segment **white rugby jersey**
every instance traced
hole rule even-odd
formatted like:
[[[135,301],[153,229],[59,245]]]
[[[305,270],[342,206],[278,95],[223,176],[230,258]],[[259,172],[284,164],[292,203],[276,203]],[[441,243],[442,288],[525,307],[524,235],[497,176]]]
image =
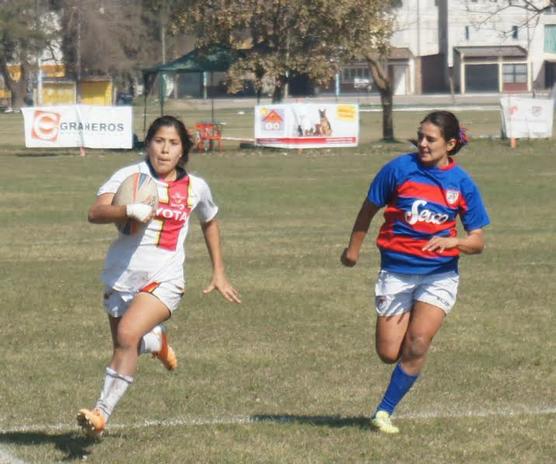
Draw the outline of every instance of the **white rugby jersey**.
[[[124,179],[137,172],[145,173],[153,178],[157,185],[159,200],[159,204],[154,218],[136,233],[132,235],[118,234],[118,238],[112,243],[108,251],[102,276],[102,280],[105,285],[116,290],[133,292],[138,291],[150,284],[168,281],[174,281],[183,288],[185,279],[184,272],[185,251],[184,244],[188,232],[191,213],[194,211],[201,222],[205,223],[213,219],[219,208],[214,204],[210,188],[202,178],[189,174],[182,178],[171,182],[162,181],[154,177],[147,162],[142,162],[120,169],[98,190],[97,196],[107,193],[115,193]]]

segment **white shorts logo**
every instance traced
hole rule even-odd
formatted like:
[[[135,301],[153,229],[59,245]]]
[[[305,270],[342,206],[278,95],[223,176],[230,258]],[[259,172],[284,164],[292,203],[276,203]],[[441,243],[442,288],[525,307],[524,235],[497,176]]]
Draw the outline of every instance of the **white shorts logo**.
[[[388,304],[388,298],[385,296],[376,296],[375,301],[376,306],[377,310],[382,312],[385,311]]]

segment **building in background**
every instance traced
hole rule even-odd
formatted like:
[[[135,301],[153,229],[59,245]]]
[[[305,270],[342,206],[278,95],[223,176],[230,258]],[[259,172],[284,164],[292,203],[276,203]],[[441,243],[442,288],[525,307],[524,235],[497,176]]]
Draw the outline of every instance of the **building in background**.
[[[556,8],[548,8],[540,15],[535,15],[523,8],[518,7],[522,0],[515,0],[515,7],[501,9],[501,2],[494,0],[404,0],[396,11],[396,28],[391,40],[392,50],[389,59],[390,76],[393,82],[395,95],[406,95],[436,93],[529,92],[551,88],[556,82]],[[342,93],[373,92],[373,84],[365,63],[354,63],[343,68],[338,87]],[[545,6],[545,0],[531,0],[539,7]]]

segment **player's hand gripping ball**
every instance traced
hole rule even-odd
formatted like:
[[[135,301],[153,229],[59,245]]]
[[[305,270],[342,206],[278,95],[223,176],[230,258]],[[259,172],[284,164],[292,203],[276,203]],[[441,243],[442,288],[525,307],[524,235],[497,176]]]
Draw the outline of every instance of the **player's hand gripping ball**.
[[[129,219],[116,223],[116,226],[120,232],[126,235],[132,235],[138,232],[141,227],[148,221],[158,206],[158,195],[156,183],[151,177],[143,173],[134,173],[123,181],[114,196],[112,202],[113,205],[126,205],[126,212]]]

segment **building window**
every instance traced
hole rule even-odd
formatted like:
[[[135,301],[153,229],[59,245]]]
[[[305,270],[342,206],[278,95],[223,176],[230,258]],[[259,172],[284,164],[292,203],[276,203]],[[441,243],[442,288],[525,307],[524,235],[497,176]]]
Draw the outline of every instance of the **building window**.
[[[518,26],[512,26],[512,38],[514,39],[518,39],[518,30],[519,32]]]
[[[527,64],[503,64],[503,83],[527,83]]]
[[[372,80],[369,71],[368,67],[364,66],[359,66],[354,66],[344,67],[342,71],[342,78],[341,80],[343,85],[353,86],[354,89],[363,90],[370,90],[372,84]]]
[[[469,26],[465,26],[465,39],[468,40],[469,40],[470,36],[470,28]]]
[[[556,53],[556,25],[544,25],[544,53]]]

